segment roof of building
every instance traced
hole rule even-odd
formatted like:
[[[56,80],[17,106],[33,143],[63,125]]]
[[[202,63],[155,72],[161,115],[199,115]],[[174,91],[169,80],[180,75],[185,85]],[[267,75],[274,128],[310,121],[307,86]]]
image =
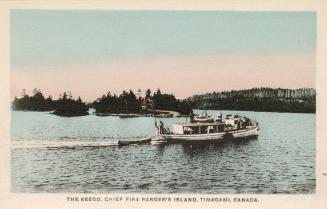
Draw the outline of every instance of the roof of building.
[[[221,123],[215,122],[213,123],[178,123],[173,125],[175,125],[187,127],[191,127],[202,126],[212,126],[223,125],[226,123]]]

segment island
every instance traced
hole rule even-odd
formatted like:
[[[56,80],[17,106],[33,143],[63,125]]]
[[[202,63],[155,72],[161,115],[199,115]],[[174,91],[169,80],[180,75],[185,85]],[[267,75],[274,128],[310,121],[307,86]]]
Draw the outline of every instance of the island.
[[[49,96],[46,99],[40,89],[34,89],[31,96],[27,94],[24,89],[21,98],[15,97],[12,103],[12,110],[31,111],[53,111],[50,113],[60,116],[68,117],[89,115],[88,114],[89,107],[82,101],[80,97],[76,99],[69,93],[63,92],[65,93],[61,94],[57,100],[53,100],[51,96]]]
[[[139,89],[136,96],[132,90],[128,91],[124,91],[118,96],[115,94],[113,95],[109,92],[100,98],[93,102],[91,106],[94,108],[97,115],[117,115],[123,117],[147,116],[170,117],[174,117],[184,115],[188,115],[192,112],[192,108],[190,104],[186,101],[182,100],[178,100],[173,94],[162,93],[160,89],[156,89],[158,90],[152,94],[150,89],[147,89],[144,97],[141,97],[141,90]]]

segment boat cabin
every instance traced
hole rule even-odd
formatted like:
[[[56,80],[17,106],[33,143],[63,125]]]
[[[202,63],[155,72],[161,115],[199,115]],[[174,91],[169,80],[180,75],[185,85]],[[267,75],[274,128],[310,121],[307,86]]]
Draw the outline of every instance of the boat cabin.
[[[250,122],[248,118],[237,116],[239,115],[226,115],[225,122],[225,123],[229,130],[230,129],[242,129],[246,128],[247,124],[248,126]]]
[[[224,132],[225,130],[225,124],[223,123],[187,123],[185,124],[174,124],[173,127],[173,133],[176,134],[182,134],[186,135],[193,134],[206,134]]]
[[[219,113],[217,117],[216,122],[221,123],[223,122],[222,113]]]

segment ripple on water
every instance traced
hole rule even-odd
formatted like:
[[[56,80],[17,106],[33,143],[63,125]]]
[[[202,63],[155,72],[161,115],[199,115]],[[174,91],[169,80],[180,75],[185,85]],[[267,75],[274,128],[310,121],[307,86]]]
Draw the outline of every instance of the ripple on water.
[[[74,119],[59,118],[49,114],[18,112],[13,112],[12,125],[13,147],[11,152],[12,172],[12,192],[66,192],[121,193],[203,193],[212,194],[235,193],[257,193],[272,194],[276,193],[295,194],[313,193],[316,187],[315,168],[315,114],[295,114],[240,112],[238,114],[257,119],[260,123],[261,129],[258,139],[250,140],[240,140],[221,143],[197,144],[168,144],[120,147],[116,146],[118,138],[133,138],[151,136],[154,131],[153,124],[153,118],[141,118],[130,120],[124,120],[114,117],[101,117],[91,116]],[[164,123],[168,125],[177,122],[184,122],[183,118],[163,119]],[[216,111],[206,111],[210,114],[216,115]],[[223,115],[232,112],[223,110]],[[295,121],[306,121],[301,124]],[[128,129],[120,129],[128,125]]]

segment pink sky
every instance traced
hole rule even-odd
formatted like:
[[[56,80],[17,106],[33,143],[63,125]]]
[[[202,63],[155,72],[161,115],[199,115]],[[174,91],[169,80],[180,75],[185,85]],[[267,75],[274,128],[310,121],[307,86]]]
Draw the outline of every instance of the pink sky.
[[[139,87],[143,92],[148,88],[155,91],[158,87],[164,92],[175,94],[177,98],[183,98],[197,94],[205,93],[215,91],[246,89],[256,87],[271,87],[292,88],[315,87],[315,53],[307,54],[293,54],[243,55],[209,56],[185,57],[165,57],[146,59],[130,59],[91,63],[84,63],[69,65],[26,67],[17,67],[12,69],[11,80],[12,81],[11,88],[12,97],[21,95],[22,89],[26,89],[29,94],[35,88],[41,89],[45,95],[51,95],[56,99],[63,91],[70,91],[74,97],[80,96],[84,100],[90,102],[101,96],[108,91],[119,94],[124,90],[132,89],[135,93]]]

